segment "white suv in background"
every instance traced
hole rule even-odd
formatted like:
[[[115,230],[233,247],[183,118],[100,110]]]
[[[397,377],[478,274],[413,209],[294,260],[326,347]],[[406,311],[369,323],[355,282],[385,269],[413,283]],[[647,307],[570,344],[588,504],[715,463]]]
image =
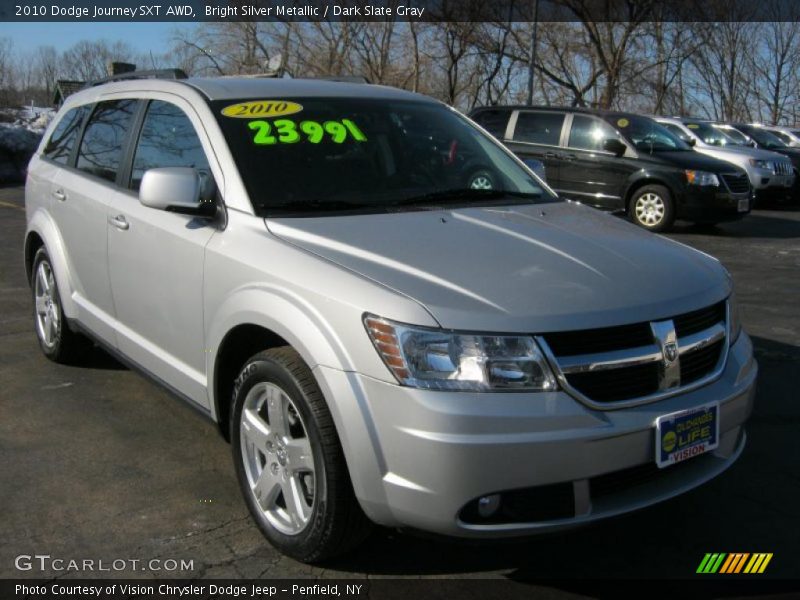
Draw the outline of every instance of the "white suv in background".
[[[782,154],[741,145],[723,129],[710,122],[701,120],[675,117],[654,117],[656,121],[688,143],[692,144],[697,152],[737,165],[746,170],[757,200],[790,199],[795,179],[791,160]]]

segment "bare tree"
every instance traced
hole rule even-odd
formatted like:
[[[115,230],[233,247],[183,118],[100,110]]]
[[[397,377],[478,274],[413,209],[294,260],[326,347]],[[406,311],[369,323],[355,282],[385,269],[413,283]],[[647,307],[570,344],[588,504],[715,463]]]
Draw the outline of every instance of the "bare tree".
[[[129,44],[119,41],[111,43],[105,40],[99,40],[93,41],[83,40],[78,42],[62,54],[61,61],[61,78],[72,79],[86,81],[99,79],[106,76],[109,62],[119,61],[128,62],[134,58],[134,52]]]
[[[13,70],[13,44],[11,39],[6,37],[0,37],[0,105],[7,106],[16,100],[14,92],[15,82],[15,76]]]
[[[771,22],[765,24],[761,29],[759,58],[754,63],[756,74],[753,91],[759,102],[766,109],[765,114],[758,115],[772,123],[788,122],[794,125],[794,116],[789,112],[800,100],[800,35],[796,23],[784,22]]]

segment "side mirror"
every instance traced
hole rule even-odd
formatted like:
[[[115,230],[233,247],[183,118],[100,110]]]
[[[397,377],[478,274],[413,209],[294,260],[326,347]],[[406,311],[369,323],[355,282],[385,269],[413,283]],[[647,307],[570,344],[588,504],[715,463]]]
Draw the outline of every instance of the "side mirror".
[[[215,214],[216,208],[213,203],[201,201],[201,194],[204,188],[203,179],[195,169],[184,167],[151,168],[145,172],[140,185],[139,198],[142,205],[156,209],[192,215],[210,217]]]
[[[696,139],[694,138],[682,138],[682,140],[690,146],[693,147],[696,145]]]
[[[614,138],[608,138],[603,141],[602,147],[604,151],[610,152],[618,157],[622,156],[625,152],[627,148],[625,144],[618,139]]]

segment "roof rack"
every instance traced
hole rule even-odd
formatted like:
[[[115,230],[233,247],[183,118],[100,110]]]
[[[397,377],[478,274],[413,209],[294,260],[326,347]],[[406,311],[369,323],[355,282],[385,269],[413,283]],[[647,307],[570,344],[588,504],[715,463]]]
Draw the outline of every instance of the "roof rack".
[[[367,77],[363,76],[322,76],[318,77],[302,77],[297,79],[301,79],[327,81],[348,83],[367,84],[371,83]]]
[[[116,81],[140,79],[173,79],[178,80],[187,78],[187,74],[182,69],[174,68],[172,69],[164,69],[150,70],[132,71],[109,76],[104,78],[88,82],[85,86],[89,87]]]

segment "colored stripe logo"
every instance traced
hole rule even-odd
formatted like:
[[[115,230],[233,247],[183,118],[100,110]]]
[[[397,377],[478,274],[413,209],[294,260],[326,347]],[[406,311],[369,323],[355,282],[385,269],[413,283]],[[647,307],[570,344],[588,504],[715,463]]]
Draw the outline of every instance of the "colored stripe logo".
[[[773,553],[706,553],[696,571],[699,574],[757,574],[764,573],[767,566],[773,557]]]

